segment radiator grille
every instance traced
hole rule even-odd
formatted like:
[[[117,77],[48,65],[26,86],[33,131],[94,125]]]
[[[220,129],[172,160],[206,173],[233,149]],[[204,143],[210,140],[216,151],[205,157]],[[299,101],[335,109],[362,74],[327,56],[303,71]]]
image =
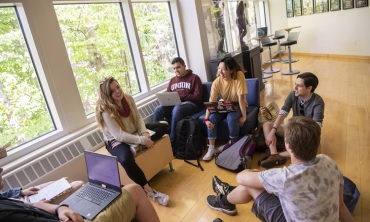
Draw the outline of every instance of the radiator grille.
[[[4,186],[2,190],[7,190],[11,188],[18,187],[25,187],[29,183],[36,180],[41,177],[49,173],[67,163],[82,154],[83,154],[84,150],[94,150],[94,148],[99,148],[104,145],[103,135],[100,130],[96,130],[89,134],[88,134],[74,142],[70,143],[55,149],[48,154],[25,165],[12,174],[7,176],[3,177]],[[158,100],[156,98],[155,100],[144,105],[138,108],[140,114],[145,121],[152,117],[155,109],[159,104]]]
[[[102,133],[98,130],[86,136],[79,139],[73,143],[55,149],[47,155],[40,158],[26,165],[12,174],[3,178],[4,184],[3,190],[7,190],[11,188],[20,187],[25,187],[29,183],[60,167],[64,164],[82,154],[83,154],[84,150],[92,150],[98,146],[102,146],[103,141],[103,137]]]

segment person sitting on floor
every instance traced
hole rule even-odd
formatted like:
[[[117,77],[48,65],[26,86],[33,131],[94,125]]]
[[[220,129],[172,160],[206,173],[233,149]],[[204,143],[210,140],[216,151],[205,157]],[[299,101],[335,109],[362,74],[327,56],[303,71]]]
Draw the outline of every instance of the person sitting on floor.
[[[144,173],[137,164],[134,157],[136,153],[135,148],[139,145],[143,145],[150,149],[154,146],[154,141],[160,139],[168,130],[168,123],[164,121],[145,124],[139,112],[132,96],[124,93],[120,85],[116,79],[112,77],[108,77],[101,81],[99,87],[99,97],[96,104],[95,118],[103,134],[106,148],[111,155],[117,157],[122,166],[125,170],[129,178],[142,187],[150,198],[162,205],[167,206],[169,199],[168,195],[155,190],[150,187]],[[150,136],[147,129],[157,132],[152,136]]]
[[[212,84],[209,102],[217,102],[219,97],[224,101],[234,102],[240,104],[234,108],[236,108],[236,112],[222,113],[210,113],[208,109],[207,109],[204,120],[203,120],[207,127],[209,147],[207,152],[202,159],[207,161],[211,160],[216,152],[215,147],[215,143],[217,136],[217,124],[222,120],[226,118],[228,125],[230,139],[234,139],[239,137],[239,130],[244,124],[247,118],[247,111],[248,104],[246,100],[246,95],[248,92],[243,71],[239,64],[231,57],[225,57],[219,61],[218,68],[217,77]]]
[[[64,205],[58,205],[46,201],[42,201],[35,203],[24,202],[16,199],[20,196],[18,195],[11,194],[9,193],[4,196],[0,195],[0,221],[18,221],[41,222],[55,222],[64,221],[80,222],[84,221],[81,215]],[[115,200],[94,219],[94,222],[121,221],[133,221],[144,222],[148,221],[159,222],[158,216],[154,208],[139,185],[135,184],[130,184],[122,188],[122,194]],[[30,189],[20,190],[19,194],[22,196],[28,195],[34,192],[34,188]],[[0,167],[0,191],[4,185],[1,174],[4,170]],[[74,185],[81,185],[81,181],[80,181]],[[10,196],[12,198],[4,197],[6,196]]]
[[[236,178],[239,185],[235,187],[221,181],[215,176],[212,182],[214,191],[219,194],[217,196],[211,195],[207,197],[207,203],[212,209],[224,212],[229,215],[235,215],[237,212],[235,204],[240,204],[247,203],[253,200],[252,212],[262,221],[324,221],[354,221],[351,215],[343,201],[343,184],[344,186],[343,174],[335,162],[329,157],[323,154],[317,154],[318,148],[320,144],[321,134],[321,127],[313,120],[309,118],[301,116],[291,118],[285,128],[285,146],[292,160],[292,164],[287,167],[271,169],[263,171],[247,169],[239,173]]]
[[[276,146],[276,135],[284,138],[284,120],[288,115],[291,109],[293,110],[293,116],[304,116],[313,119],[321,128],[323,121],[325,104],[322,98],[314,92],[318,85],[319,81],[317,77],[312,73],[306,72],[297,76],[297,77],[294,89],[287,97],[283,106],[280,111],[278,116],[275,122],[268,122],[264,123],[263,128],[266,144],[270,148],[263,154],[262,154],[258,163],[265,168],[270,168],[274,166],[284,164],[290,156],[287,151],[278,154]]]

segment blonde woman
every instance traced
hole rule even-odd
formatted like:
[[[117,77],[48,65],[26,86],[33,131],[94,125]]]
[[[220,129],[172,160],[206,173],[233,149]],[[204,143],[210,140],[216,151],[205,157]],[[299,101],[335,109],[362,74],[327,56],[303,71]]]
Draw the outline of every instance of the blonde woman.
[[[159,192],[151,188],[143,172],[136,163],[134,157],[135,153],[134,146],[140,144],[145,146],[150,149],[154,146],[154,141],[162,137],[168,130],[168,123],[163,121],[152,123],[146,125],[139,113],[135,103],[133,97],[124,93],[120,85],[116,79],[112,77],[108,77],[101,81],[99,87],[99,97],[96,106],[96,120],[103,133],[106,147],[110,154],[117,157],[122,166],[125,170],[129,178],[142,187],[150,198],[162,205],[167,206],[169,199],[168,195]],[[147,128],[156,132],[152,137],[149,135]]]

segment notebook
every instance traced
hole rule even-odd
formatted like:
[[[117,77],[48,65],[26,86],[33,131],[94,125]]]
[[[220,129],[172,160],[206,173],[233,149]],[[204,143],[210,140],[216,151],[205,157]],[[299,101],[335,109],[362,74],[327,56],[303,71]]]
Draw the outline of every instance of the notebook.
[[[117,159],[116,157],[85,151],[84,152],[88,177],[88,183],[87,183],[62,202],[61,204],[67,204],[72,209],[77,212],[83,217],[87,219],[92,220],[115,199],[121,194],[121,187]]]
[[[204,102],[204,104],[210,113],[222,113],[235,112],[236,110],[235,105],[231,102],[219,101],[217,102]]]
[[[268,32],[268,27],[259,27],[261,28],[257,28],[257,37],[262,37],[267,36]]]
[[[42,199],[51,200],[52,200],[60,196],[70,192],[72,191],[72,187],[70,183],[64,178],[62,178],[44,187],[37,192],[39,193],[29,196],[29,199],[30,203],[35,203],[41,201]]]
[[[178,105],[182,103],[180,99],[179,94],[176,92],[163,92],[161,93],[157,93],[156,95],[160,104],[163,106],[173,106]]]

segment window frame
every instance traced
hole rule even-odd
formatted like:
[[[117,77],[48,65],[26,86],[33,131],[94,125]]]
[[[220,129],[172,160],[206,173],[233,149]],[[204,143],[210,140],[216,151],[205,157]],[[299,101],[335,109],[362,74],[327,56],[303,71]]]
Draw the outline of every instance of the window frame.
[[[163,91],[167,87],[169,80],[168,80],[150,89],[143,58],[131,3],[136,2],[168,2],[170,12],[173,31],[179,55],[186,60],[185,47],[178,9],[178,5],[177,0],[148,0],[144,1],[140,0],[136,1],[126,0],[82,0],[76,1],[54,0],[35,2],[31,0],[6,0],[6,3],[0,3],[0,6],[13,6],[20,12],[19,21],[24,30],[24,36],[29,47],[29,51],[34,61],[34,65],[37,72],[41,87],[56,129],[55,130],[19,146],[15,149],[8,151],[8,157],[0,159],[0,166],[16,166],[22,164],[22,162],[43,154],[67,142],[97,128],[94,114],[86,115],[80,97],[66,50],[54,8],[54,4],[83,3],[120,3],[132,55],[140,86],[141,92],[133,96],[139,106],[152,100],[156,92]],[[43,27],[39,22],[44,16],[48,16],[47,26],[52,27],[52,36],[45,42],[46,37],[47,27]],[[67,77],[62,79],[62,83],[59,83],[61,79],[60,72]],[[67,89],[60,85],[64,83],[68,83]],[[55,64],[56,60],[62,64]],[[51,54],[55,58],[49,58]],[[41,11],[45,14],[36,13]],[[51,45],[56,47],[51,49]]]

